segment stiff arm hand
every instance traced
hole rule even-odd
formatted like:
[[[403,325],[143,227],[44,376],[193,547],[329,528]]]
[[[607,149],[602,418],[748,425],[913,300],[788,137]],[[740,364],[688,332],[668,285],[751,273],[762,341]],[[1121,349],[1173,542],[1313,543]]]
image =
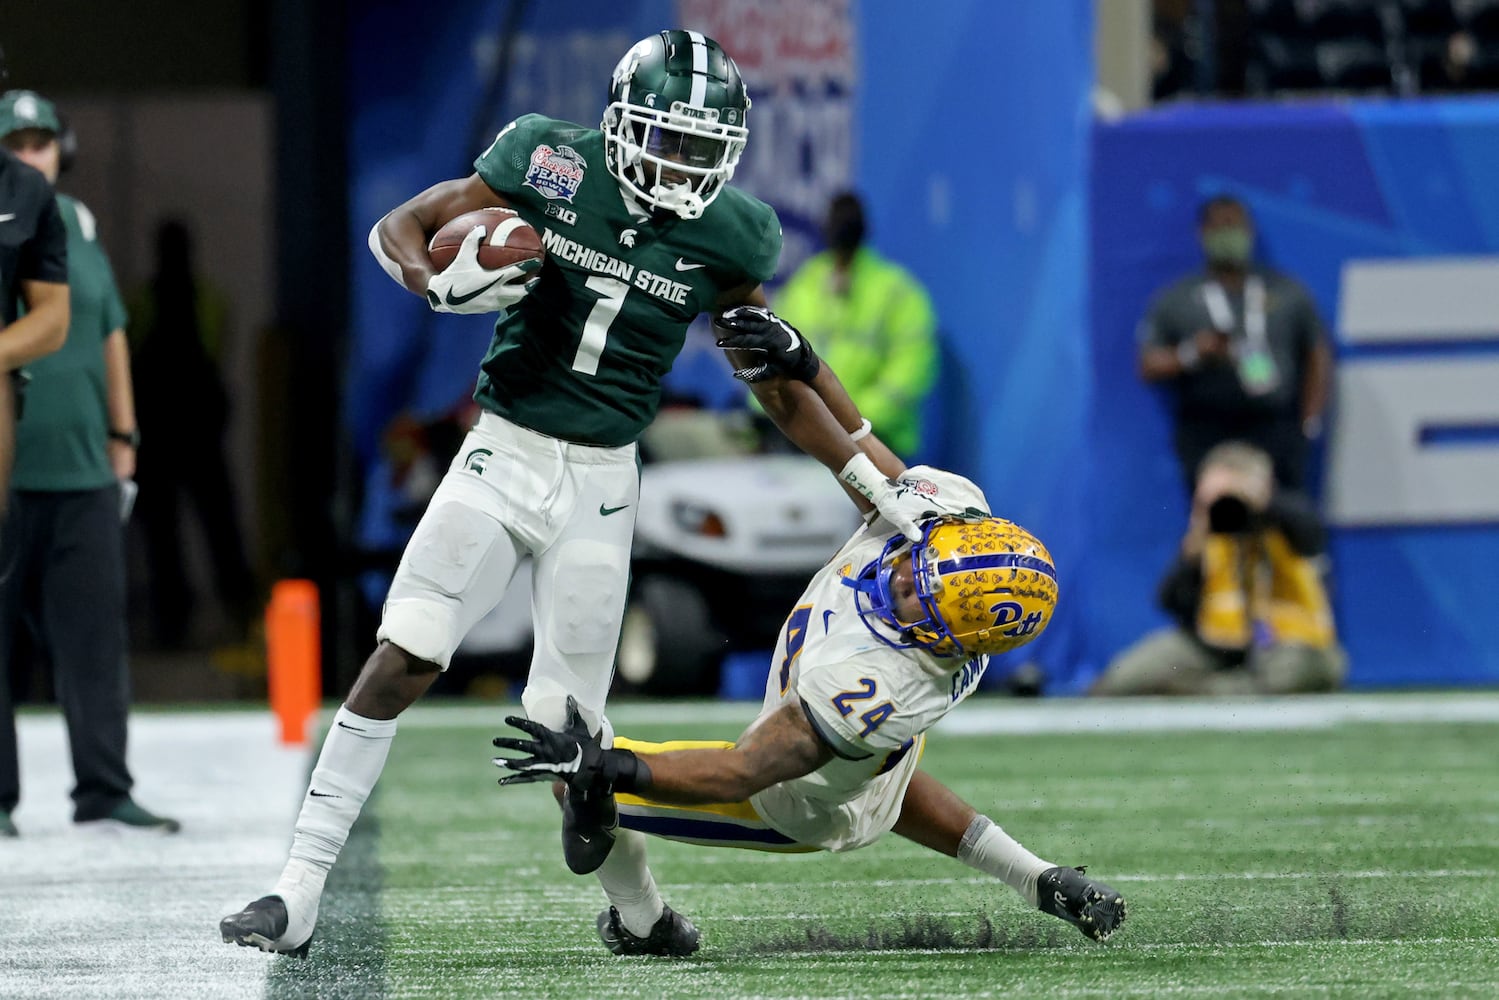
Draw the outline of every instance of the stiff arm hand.
[[[726,351],[740,351],[752,356],[754,363],[736,368],[733,373],[736,378],[752,383],[775,377],[784,377],[806,382],[815,378],[821,366],[820,360],[806,339],[793,327],[765,307],[756,305],[740,305],[729,309],[714,319],[713,323],[717,346]]]

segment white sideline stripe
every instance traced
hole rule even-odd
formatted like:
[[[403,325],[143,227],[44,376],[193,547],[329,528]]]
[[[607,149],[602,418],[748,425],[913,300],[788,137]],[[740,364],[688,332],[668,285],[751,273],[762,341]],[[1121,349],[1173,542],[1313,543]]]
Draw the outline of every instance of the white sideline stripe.
[[[262,997],[271,960],[257,951],[221,943],[217,920],[267,891],[279,873],[305,785],[309,750],[279,746],[274,720],[267,711],[133,714],[129,727],[129,761],[136,784],[133,794],[144,807],[182,820],[183,831],[174,836],[75,830],[68,793],[73,781],[64,725],[56,712],[22,714],[17,720],[23,799],[13,816],[22,837],[0,842],[0,995],[28,997]]]
[[[1462,692],[1430,694],[1350,694],[1230,699],[1104,699],[1070,698],[1019,700],[982,697],[961,706],[938,723],[937,732],[955,734],[1174,731],[1245,731],[1319,729],[1351,723],[1499,722],[1499,693]],[[617,732],[627,734],[630,726],[657,724],[677,726],[748,724],[758,712],[759,703],[712,701],[642,702],[619,700],[608,705],[607,713]],[[401,727],[494,726],[499,733],[507,715],[523,715],[519,704],[455,705],[417,704],[400,716]]]

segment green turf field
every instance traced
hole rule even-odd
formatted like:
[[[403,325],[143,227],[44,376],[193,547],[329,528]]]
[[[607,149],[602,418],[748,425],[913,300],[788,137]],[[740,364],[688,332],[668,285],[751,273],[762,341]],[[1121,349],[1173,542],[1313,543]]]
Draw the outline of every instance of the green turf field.
[[[1492,722],[1356,722],[1274,731],[1098,731],[997,735],[933,734],[923,765],[993,817],[1036,853],[1060,863],[1087,864],[1129,900],[1130,918],[1112,942],[1097,946],[1066,924],[1027,908],[1009,888],[893,836],[852,855],[785,857],[651,841],[654,868],[665,899],[702,929],[703,948],[692,960],[620,959],[605,953],[593,930],[603,899],[593,879],[570,876],[559,859],[557,810],[542,787],[499,789],[488,761],[494,728],[460,712],[451,721],[403,726],[379,788],[329,885],[311,961],[272,959],[269,996],[428,997],[968,997],[1214,996],[1499,997],[1499,740]],[[733,738],[740,726],[710,712],[708,722],[642,726],[635,710],[619,731],[642,738]]]

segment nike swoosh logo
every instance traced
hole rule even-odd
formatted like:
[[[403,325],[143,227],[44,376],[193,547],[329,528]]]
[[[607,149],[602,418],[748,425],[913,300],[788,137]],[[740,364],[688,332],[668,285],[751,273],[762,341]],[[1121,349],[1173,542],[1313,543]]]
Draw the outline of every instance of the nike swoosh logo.
[[[310,789],[310,796],[316,797],[341,798],[341,796],[331,793],[321,793],[314,789]]]
[[[15,213],[6,213],[4,214],[0,214],[0,222],[4,222],[13,220],[17,217]]]
[[[367,732],[367,730],[351,726],[345,723],[340,720],[337,724],[339,727],[347,729],[351,731],[363,733]]]
[[[823,617],[825,634],[827,633],[829,626],[829,620],[836,612],[833,610],[825,610]]]
[[[578,833],[577,837],[580,842],[584,844],[591,844],[591,838],[583,836]]]
[[[451,288],[445,296],[445,303],[451,306],[461,305],[478,297],[500,282],[503,278],[496,279],[468,293],[456,296]]]
[[[600,516],[608,516],[627,508],[628,504],[615,507],[608,507],[602,503],[599,509]]]
[[[676,270],[680,272],[693,270],[705,267],[705,263],[690,263],[679,257],[676,260],[674,265]]]

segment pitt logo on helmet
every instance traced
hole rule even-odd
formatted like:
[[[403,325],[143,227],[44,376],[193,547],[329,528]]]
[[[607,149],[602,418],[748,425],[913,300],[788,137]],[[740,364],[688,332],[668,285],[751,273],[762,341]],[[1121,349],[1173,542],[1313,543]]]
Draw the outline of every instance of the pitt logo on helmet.
[[[1051,620],[1058,594],[1055,567],[1044,545],[1021,526],[995,516],[977,519],[952,517],[928,522],[921,540],[906,550],[903,536],[893,537],[878,558],[845,581],[856,590],[856,608],[873,635],[896,648],[923,647],[941,656],[999,655],[1039,637]],[[920,612],[897,613],[900,602],[891,586],[907,556]]]

